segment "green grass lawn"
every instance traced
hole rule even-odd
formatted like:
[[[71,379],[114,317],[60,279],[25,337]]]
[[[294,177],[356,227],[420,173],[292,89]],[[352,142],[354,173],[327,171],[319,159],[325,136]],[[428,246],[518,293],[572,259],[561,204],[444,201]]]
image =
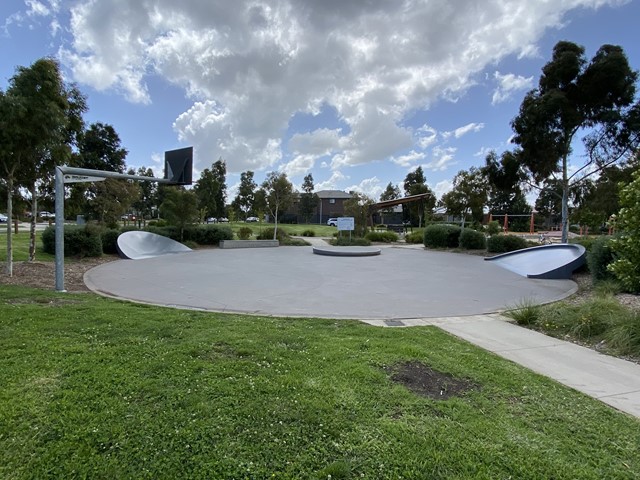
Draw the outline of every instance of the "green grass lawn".
[[[640,422],[581,394],[455,338],[435,328],[382,329],[351,321],[270,318],[195,312],[124,303],[88,294],[62,294],[18,287],[2,287],[0,297],[0,478],[118,478],[305,479],[309,478],[428,479],[634,479],[640,477]],[[417,394],[391,380],[389,368],[411,360],[471,382],[477,387],[461,396],[438,401]]]
[[[24,261],[28,260],[29,246],[30,236],[28,230],[24,229],[17,234],[12,234],[13,261]],[[44,253],[43,250],[41,238],[42,232],[38,231],[36,234],[36,261],[54,261],[56,256]],[[6,225],[1,225],[2,232],[0,235],[0,262],[6,261],[7,257],[7,244]]]

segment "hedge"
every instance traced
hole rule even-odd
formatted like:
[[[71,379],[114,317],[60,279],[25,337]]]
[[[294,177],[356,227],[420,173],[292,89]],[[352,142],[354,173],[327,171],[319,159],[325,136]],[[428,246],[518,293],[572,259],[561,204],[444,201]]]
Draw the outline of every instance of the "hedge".
[[[425,228],[424,233],[424,237],[423,241],[426,248],[457,248],[459,245],[459,240],[461,229],[459,226],[446,224],[439,224],[435,225],[430,225]]]
[[[468,228],[463,228],[460,234],[459,241],[460,248],[472,250],[478,250],[486,248],[486,239],[485,235],[481,232]]]
[[[512,235],[499,234],[490,237],[487,241],[487,250],[491,253],[503,253],[527,248],[529,245],[523,237]]]

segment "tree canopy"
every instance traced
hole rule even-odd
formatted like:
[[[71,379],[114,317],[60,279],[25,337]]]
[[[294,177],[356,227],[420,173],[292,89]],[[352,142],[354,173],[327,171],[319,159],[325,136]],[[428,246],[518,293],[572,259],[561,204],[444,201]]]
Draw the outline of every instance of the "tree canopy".
[[[290,206],[294,199],[294,193],[293,186],[285,173],[270,172],[266,178],[262,185],[266,195],[266,205],[274,218],[274,235],[273,239],[276,240],[277,234],[278,217],[280,212],[285,210]]]
[[[412,224],[417,223],[419,227],[422,227],[425,210],[432,211],[435,206],[436,202],[435,196],[427,184],[425,175],[421,166],[420,165],[417,169],[407,174],[404,181],[404,187],[405,195],[408,196],[416,195],[426,193],[431,193],[431,195],[426,199],[421,200],[417,202],[413,202],[409,207],[409,219]]]
[[[630,68],[626,55],[621,47],[612,45],[603,45],[589,63],[586,59],[584,48],[571,42],[562,41],[555,44],[551,61],[543,67],[538,87],[527,94],[522,102],[519,113],[511,123],[515,134],[513,141],[521,147],[516,156],[520,163],[531,175],[535,182],[540,183],[551,177],[557,179],[562,184],[562,240],[566,243],[568,234],[568,200],[571,184],[581,180],[586,175],[623,158],[638,147],[640,127],[640,106],[635,101],[637,73]],[[586,163],[570,174],[569,163],[575,137],[580,131],[584,132],[583,141],[588,153]]]
[[[309,223],[314,212],[318,204],[319,199],[317,195],[313,193],[314,189],[314,183],[312,174],[308,173],[304,178],[302,189],[303,190],[300,196],[299,213],[305,223]]]

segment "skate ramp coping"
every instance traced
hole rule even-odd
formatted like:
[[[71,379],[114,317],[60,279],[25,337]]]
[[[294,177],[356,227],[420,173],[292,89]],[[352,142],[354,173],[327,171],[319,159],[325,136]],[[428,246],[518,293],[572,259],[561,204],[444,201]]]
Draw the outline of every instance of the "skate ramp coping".
[[[501,267],[528,278],[551,279],[570,279],[574,270],[582,266],[585,262],[586,252],[584,246],[577,244],[552,244],[528,248],[485,258],[485,260],[495,263]]]
[[[156,257],[169,254],[182,253],[193,251],[190,248],[178,242],[166,237],[149,232],[139,231],[127,231],[118,236],[117,242],[117,246],[119,253],[122,258],[135,260]]]

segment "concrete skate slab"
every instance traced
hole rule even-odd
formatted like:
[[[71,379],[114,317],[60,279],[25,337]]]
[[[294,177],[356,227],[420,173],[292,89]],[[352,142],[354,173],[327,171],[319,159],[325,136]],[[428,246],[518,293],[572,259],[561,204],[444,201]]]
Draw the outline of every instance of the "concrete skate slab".
[[[578,244],[550,244],[523,249],[485,258],[485,259],[511,271],[530,278],[561,279],[567,279],[571,278],[573,271],[585,264],[585,247]]]
[[[484,261],[480,256],[404,248],[384,248],[384,254],[371,257],[337,257],[314,255],[311,247],[282,247],[275,249],[210,249],[144,259],[135,262],[121,261],[106,263],[85,273],[85,282],[90,289],[101,294],[152,304],[218,311],[283,316],[361,319],[396,319],[459,316],[497,312],[522,302],[545,303],[561,299],[575,292],[576,284],[569,280],[540,280],[527,278]]]
[[[166,237],[148,232],[142,231],[128,231],[119,235],[117,239],[117,247],[121,258],[137,260],[171,254],[188,252],[192,251],[190,248],[178,242]]]

